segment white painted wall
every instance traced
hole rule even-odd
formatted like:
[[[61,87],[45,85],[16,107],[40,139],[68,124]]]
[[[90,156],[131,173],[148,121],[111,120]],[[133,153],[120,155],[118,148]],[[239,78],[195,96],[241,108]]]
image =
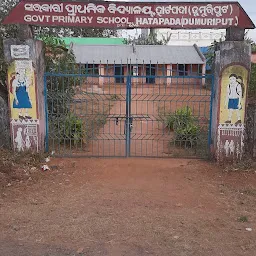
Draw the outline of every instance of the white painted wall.
[[[162,39],[163,35],[166,39],[170,34],[171,38],[168,44],[169,45],[182,45],[186,46],[196,44],[200,47],[210,46],[213,41],[214,43],[214,40],[218,41],[222,40],[223,41],[225,40],[226,30],[224,29],[215,29],[217,30],[209,29],[187,30],[183,30],[163,29],[155,29],[156,33],[157,33],[158,39]],[[119,36],[126,38],[130,37],[132,38],[136,38],[144,32],[145,34],[147,29],[134,29],[132,30],[123,30],[119,31]],[[149,30],[148,28],[148,32],[149,34]]]
[[[170,36],[170,40],[168,44],[169,45],[191,45],[196,44],[200,47],[209,46],[214,40],[218,41],[223,40],[225,40],[226,30],[214,30],[210,29],[198,30],[182,30],[162,29],[158,29],[157,32],[158,38],[160,39],[164,36],[165,38],[169,36]]]

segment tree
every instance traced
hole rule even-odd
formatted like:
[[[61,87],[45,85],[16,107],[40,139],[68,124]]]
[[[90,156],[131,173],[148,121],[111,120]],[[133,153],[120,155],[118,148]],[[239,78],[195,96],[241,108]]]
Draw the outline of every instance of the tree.
[[[250,82],[249,85],[249,97],[255,97],[256,95],[256,64],[254,63],[252,63],[251,68]]]
[[[3,39],[9,37],[16,37],[17,35],[17,30],[18,32],[17,26],[13,25],[3,26],[1,22],[0,24],[0,85],[1,89],[6,88],[6,74],[7,66],[4,60],[3,43]],[[14,7],[17,2],[17,0],[2,0],[2,2],[0,6],[0,20],[1,20],[7,15],[9,10]]]
[[[249,86],[249,97],[255,98],[256,94],[256,63],[251,63],[251,72]],[[256,44],[253,40],[251,44],[252,53],[255,53],[256,51]]]
[[[81,79],[75,76],[59,76],[57,75],[53,77],[46,77],[47,92],[48,120],[50,137],[58,135],[59,141],[61,143],[68,141],[71,143],[75,144],[82,140],[83,132],[83,122],[72,110],[72,105],[76,86],[80,85]],[[78,73],[80,70],[80,66],[76,64],[75,57],[72,51],[66,48],[65,42],[59,38],[49,36],[45,36],[40,38],[44,42],[45,52],[46,71],[53,73],[53,72],[68,73]]]
[[[252,52],[256,52],[256,43],[254,41],[251,45]]]
[[[138,38],[131,38],[125,39],[125,44],[146,45],[167,45],[170,40],[170,36],[164,37],[162,34],[162,39],[158,39],[157,36],[157,34],[154,29],[150,29],[150,31],[149,35],[145,37],[145,36],[140,35]]]
[[[248,93],[249,97],[253,97],[252,98],[256,96],[256,65],[255,63],[251,63],[251,69],[250,80],[248,89]],[[251,49],[252,53],[256,51],[256,42],[252,39],[248,37],[245,40],[249,43],[251,44]]]
[[[221,42],[222,42],[221,39],[218,43],[215,39],[214,42],[213,41],[209,47],[208,46],[207,53],[205,55],[207,64],[210,66],[212,71],[213,71],[214,64],[215,58],[215,53],[218,49],[220,41]]]

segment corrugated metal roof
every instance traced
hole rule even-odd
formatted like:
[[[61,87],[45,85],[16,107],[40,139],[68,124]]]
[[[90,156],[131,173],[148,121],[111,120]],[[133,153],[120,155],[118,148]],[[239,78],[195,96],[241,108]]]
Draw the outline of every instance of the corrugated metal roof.
[[[154,64],[173,64],[177,63],[182,64],[202,64],[205,62],[200,55],[197,50],[197,46],[177,46],[155,45],[138,45],[134,46],[130,45],[82,45],[74,44],[73,47],[74,54],[75,54],[77,63],[86,63],[119,64],[123,63],[124,64],[128,63],[135,64],[151,63]]]

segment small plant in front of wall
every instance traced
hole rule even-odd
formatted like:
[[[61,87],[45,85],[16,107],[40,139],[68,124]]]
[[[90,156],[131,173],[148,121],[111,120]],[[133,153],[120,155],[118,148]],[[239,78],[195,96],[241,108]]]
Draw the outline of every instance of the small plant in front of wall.
[[[166,127],[169,130],[174,132],[174,136],[173,141],[175,145],[177,145],[187,147],[192,147],[196,146],[197,140],[199,136],[200,131],[200,127],[201,126],[197,125],[197,121],[196,118],[192,115],[192,111],[190,107],[186,106],[178,109],[176,111],[165,116],[164,122]]]
[[[60,135],[62,139],[62,143],[64,143],[64,141],[70,143],[75,146],[76,145],[79,143],[81,143],[83,139],[83,121],[73,113],[69,113],[65,118],[65,119],[62,126],[60,126],[59,131]]]

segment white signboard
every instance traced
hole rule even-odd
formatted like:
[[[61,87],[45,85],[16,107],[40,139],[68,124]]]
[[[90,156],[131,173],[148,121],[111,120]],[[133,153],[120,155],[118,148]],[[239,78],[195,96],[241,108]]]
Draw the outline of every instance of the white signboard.
[[[16,72],[19,72],[19,70],[25,70],[29,69],[27,70],[32,70],[33,66],[32,65],[32,61],[30,60],[20,60],[15,62],[16,66]]]
[[[30,47],[27,45],[11,45],[11,57],[14,59],[29,59],[30,55],[29,57],[29,51]]]

